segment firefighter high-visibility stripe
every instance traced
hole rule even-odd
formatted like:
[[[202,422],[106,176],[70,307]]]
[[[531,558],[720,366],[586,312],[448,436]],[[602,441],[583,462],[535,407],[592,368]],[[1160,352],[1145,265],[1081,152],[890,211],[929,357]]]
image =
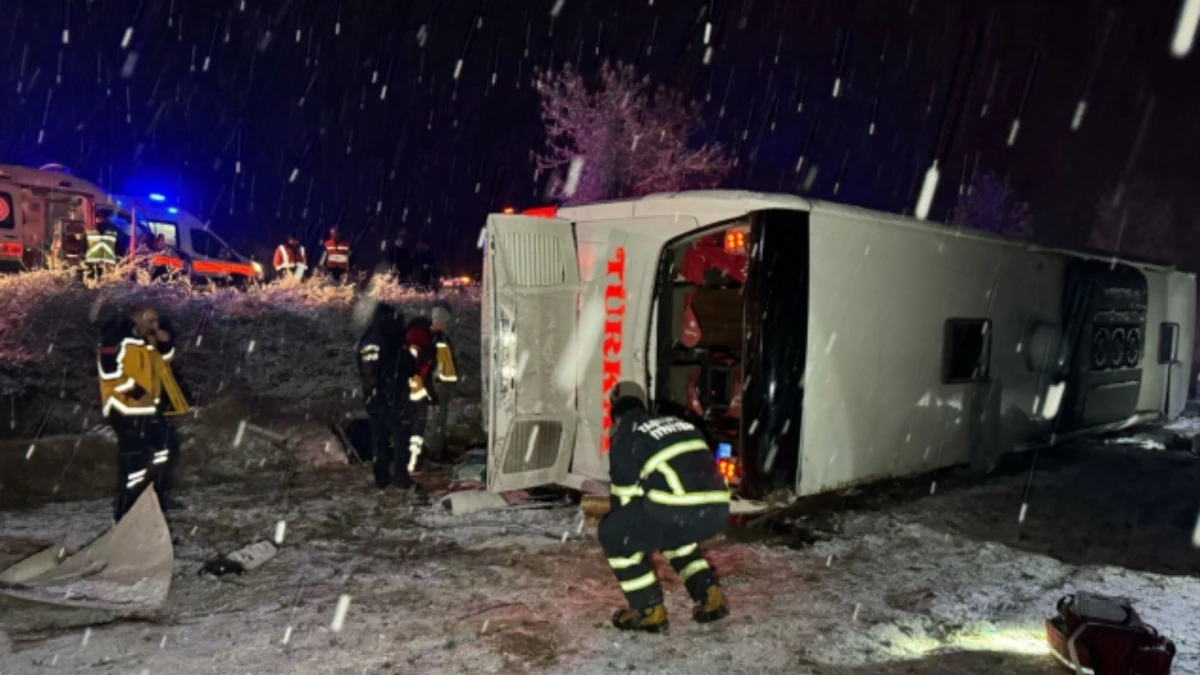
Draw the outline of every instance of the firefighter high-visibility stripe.
[[[129,378],[127,381],[121,384],[114,387],[114,391],[121,393],[127,393],[133,390],[137,385],[136,381],[132,378]]]
[[[711,569],[704,558],[700,558],[684,567],[679,573],[680,579],[686,582],[690,577],[704,570]]]
[[[656,574],[652,571],[632,580],[620,582],[620,587],[624,592],[629,593],[649,587],[657,583]]]
[[[668,506],[696,506],[714,504],[728,503],[730,499],[729,491],[694,492],[682,494],[674,494],[658,490],[650,490],[646,496],[649,500],[658,504]]]
[[[453,375],[449,376],[443,374],[439,372],[436,376],[439,381],[444,382],[457,382],[458,380],[457,376]]]
[[[678,558],[690,555],[696,551],[698,547],[697,544],[693,543],[673,550],[666,550],[662,551],[665,557],[672,559]]]
[[[644,559],[644,553],[640,552],[628,557],[619,557],[607,558],[608,562],[613,569],[626,569],[641,564]]]
[[[120,379],[123,375],[123,361],[126,354],[126,349],[127,345],[145,346],[145,341],[135,338],[125,338],[121,343],[116,359],[117,368],[115,372],[107,373],[104,371],[102,363],[98,357],[98,372],[101,379],[108,380]]]
[[[616,496],[642,496],[644,493],[642,487],[639,485],[626,486],[614,484],[610,486],[610,492]]]
[[[167,450],[156,451],[152,460],[152,464],[161,464],[166,463],[169,459],[169,451]]]
[[[162,355],[163,360],[169,362],[172,360],[175,354],[175,350],[173,346],[172,349]]]
[[[157,410],[155,406],[126,406],[114,397],[110,397],[105,403],[101,413],[107,417],[113,408],[124,415],[131,416],[140,416],[153,415]]]
[[[644,479],[674,457],[690,452],[702,450],[708,451],[709,447],[706,441],[699,439],[694,439],[674,444],[660,451],[651,457],[642,468],[640,477]]]
[[[624,506],[630,503],[634,497],[643,496],[644,494],[643,488],[639,485],[626,486],[616,485],[610,486],[610,493],[614,496],[618,497],[620,505]]]
[[[669,464],[663,463],[658,467],[658,471],[663,475],[672,491],[675,495],[681,495],[687,493],[677,473],[671,468]]]
[[[143,469],[127,474],[127,480],[126,485],[127,489],[131,489],[144,480],[146,475],[146,470]]]

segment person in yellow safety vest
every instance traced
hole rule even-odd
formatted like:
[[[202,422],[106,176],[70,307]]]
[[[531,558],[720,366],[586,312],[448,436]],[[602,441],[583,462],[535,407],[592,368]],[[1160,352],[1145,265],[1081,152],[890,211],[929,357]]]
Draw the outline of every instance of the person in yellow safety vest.
[[[458,378],[453,348],[448,334],[451,317],[451,306],[443,300],[434,302],[431,312],[431,330],[435,353],[433,379],[435,383],[435,395],[426,432],[426,445],[429,449],[431,457],[438,457],[444,453],[449,402],[453,394]]]
[[[723,477],[719,473],[713,453],[701,432],[693,424],[672,416],[651,417],[646,408],[640,386],[623,382],[613,389],[611,445],[609,460],[611,483],[611,510],[598,526],[599,541],[630,606],[615,613],[611,621],[617,629],[660,633],[668,628],[667,616],[651,557],[652,551],[661,551],[683,582],[695,604],[693,619],[702,624],[724,618],[729,612],[715,574],[697,544],[720,533],[728,525],[730,493]]]
[[[292,235],[287,238],[286,242],[278,247],[274,255],[273,266],[278,277],[282,278],[293,276],[297,279],[302,279],[307,269],[307,260],[305,248],[300,243],[297,237]]]
[[[114,519],[118,521],[130,509],[146,485],[153,484],[163,510],[182,509],[183,505],[172,499],[173,473],[179,450],[178,436],[168,417],[181,415],[189,411],[188,396],[175,377],[171,365],[175,357],[175,337],[169,324],[152,308],[143,306],[106,324],[97,357],[101,406],[102,413],[112,427],[118,438],[118,482],[114,505]]]
[[[95,230],[87,232],[87,247],[84,259],[85,268],[89,277],[97,280],[117,265],[119,260],[117,245],[118,238],[115,226],[107,220],[99,220]]]
[[[319,265],[332,277],[334,281],[340,283],[350,270],[350,242],[339,237],[339,230],[334,227],[329,229],[329,238],[324,242],[322,255]]]

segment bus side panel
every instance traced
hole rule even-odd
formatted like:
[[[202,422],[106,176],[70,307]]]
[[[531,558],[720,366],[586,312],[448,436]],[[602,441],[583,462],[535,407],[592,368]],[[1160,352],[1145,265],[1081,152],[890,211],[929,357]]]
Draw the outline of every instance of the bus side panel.
[[[997,432],[1006,445],[1044,433],[1049,425],[1033,414],[1049,382],[1026,345],[1032,325],[1058,325],[1061,320],[1064,264],[1059,256],[1032,253],[1017,245],[838,214],[813,213],[812,222],[810,314],[799,494],[813,494],[871,480],[921,472],[972,460],[970,411],[979,411],[979,400],[1000,396]],[[990,348],[986,381],[946,383],[948,320],[960,325],[985,327]]]
[[[577,379],[579,430],[576,436],[571,474],[604,481],[608,481],[608,461],[603,438],[606,433],[604,402],[613,380],[635,382],[647,390],[648,353],[646,348],[653,315],[656,270],[663,245],[667,239],[694,228],[695,219],[671,217],[576,223],[583,289],[579,313],[579,364]]]

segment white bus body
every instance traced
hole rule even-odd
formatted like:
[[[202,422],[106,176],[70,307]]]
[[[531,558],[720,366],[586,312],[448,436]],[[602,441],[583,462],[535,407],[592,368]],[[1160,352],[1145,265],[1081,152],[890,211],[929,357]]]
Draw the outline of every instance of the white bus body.
[[[704,405],[705,423],[740,466],[743,494],[752,497],[783,489],[798,497],[964,463],[990,467],[1000,455],[1069,435],[1088,434],[1179,415],[1186,398],[1195,337],[1195,276],[1163,267],[1054,250],[884,213],[791,196],[703,190],[559,209],[554,214],[489,216],[485,248],[483,332],[484,405],[489,435],[488,487],[495,492],[554,483],[603,493],[606,480],[606,396],[617,381],[637,382],[649,393],[652,407]],[[744,281],[704,269],[704,282],[678,283],[692,250],[701,250],[714,235],[743,244]],[[680,338],[685,306],[692,317],[707,311],[698,331],[725,340],[719,345]]]

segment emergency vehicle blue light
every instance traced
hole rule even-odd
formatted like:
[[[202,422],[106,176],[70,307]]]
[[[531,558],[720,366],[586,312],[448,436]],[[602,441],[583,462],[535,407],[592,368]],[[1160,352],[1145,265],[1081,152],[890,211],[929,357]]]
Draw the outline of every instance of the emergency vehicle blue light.
[[[178,212],[178,208],[174,207],[168,207],[168,212],[172,214],[177,214]]]
[[[158,202],[166,202],[166,197],[159,193],[152,193],[148,195],[148,196],[151,201]]]
[[[716,455],[717,459],[728,459],[732,457],[732,445],[729,443],[718,443]]]

